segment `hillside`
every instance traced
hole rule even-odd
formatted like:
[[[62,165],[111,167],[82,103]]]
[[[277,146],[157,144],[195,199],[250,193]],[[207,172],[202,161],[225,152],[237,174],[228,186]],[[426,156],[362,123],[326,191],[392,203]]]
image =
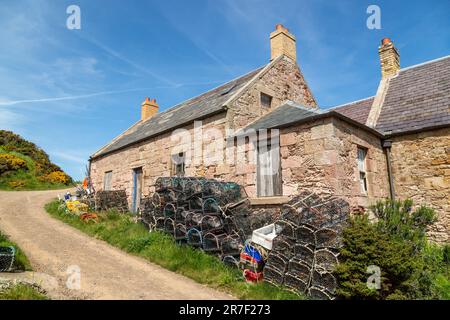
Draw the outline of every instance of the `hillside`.
[[[33,143],[10,131],[0,130],[0,189],[5,190],[37,190],[63,188],[71,185],[73,182],[72,178],[68,175],[58,166],[50,161],[48,154],[43,150]]]

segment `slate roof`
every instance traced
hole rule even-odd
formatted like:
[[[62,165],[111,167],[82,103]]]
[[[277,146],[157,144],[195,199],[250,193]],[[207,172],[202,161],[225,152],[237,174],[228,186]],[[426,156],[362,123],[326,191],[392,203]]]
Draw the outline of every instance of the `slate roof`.
[[[224,110],[224,103],[254,78],[254,77],[267,66],[263,66],[244,75],[198,96],[185,101],[163,112],[158,113],[146,121],[137,123],[124,133],[116,138],[109,144],[97,151],[91,158],[95,158],[128,146],[135,143],[149,138],[183,125],[219,112]]]
[[[365,124],[367,120],[374,98],[373,97],[368,98],[349,103],[339,106],[333,108],[332,110],[336,111],[350,118],[363,124]]]
[[[388,90],[377,123],[376,128],[386,134],[395,134],[412,131],[419,131],[426,128],[444,126],[450,124],[450,56],[449,56],[400,70],[398,75],[390,80]]]
[[[317,109],[308,108],[290,101],[287,101],[282,105],[275,109],[271,112],[263,116],[236,133],[237,136],[245,132],[243,131],[254,129],[252,130],[268,129],[281,127],[286,125],[290,123],[294,123],[299,121],[322,113]]]
[[[381,138],[382,134],[376,130],[365,125],[341,113],[334,110],[323,110],[308,108],[291,101],[287,101],[281,106],[275,109],[271,112],[263,116],[236,133],[235,136],[240,136],[248,134],[248,130],[254,129],[255,130],[281,128],[329,117],[334,117],[368,131]]]

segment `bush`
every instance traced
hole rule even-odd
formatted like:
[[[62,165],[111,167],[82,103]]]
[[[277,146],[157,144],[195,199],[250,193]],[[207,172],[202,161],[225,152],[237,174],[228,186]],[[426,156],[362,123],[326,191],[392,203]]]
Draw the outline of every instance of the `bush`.
[[[68,175],[61,171],[54,171],[42,177],[42,180],[45,181],[52,183],[59,184],[63,184],[67,185],[67,184],[71,183],[72,180]]]
[[[13,155],[4,153],[0,153],[0,175],[8,171],[16,171],[20,169],[26,169],[26,162],[22,159]]]
[[[366,216],[352,218],[348,226],[343,233],[343,247],[340,251],[340,263],[335,272],[339,286],[337,293],[341,298],[348,299],[415,299],[438,298],[439,294],[435,287],[434,282],[438,273],[442,272],[442,264],[444,260],[444,249],[439,255],[430,251],[429,247],[426,242],[425,230],[434,220],[434,213],[432,209],[421,207],[413,211],[411,200],[401,202],[395,201],[378,202],[372,209],[379,220],[372,224]],[[367,284],[367,280],[371,274],[366,271],[370,265],[380,267],[380,289],[370,289]]]

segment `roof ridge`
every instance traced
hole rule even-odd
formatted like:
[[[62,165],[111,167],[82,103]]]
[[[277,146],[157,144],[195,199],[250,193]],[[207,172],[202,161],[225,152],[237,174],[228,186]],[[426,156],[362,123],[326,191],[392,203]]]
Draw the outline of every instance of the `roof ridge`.
[[[411,69],[425,65],[436,62],[450,58],[450,55],[447,55],[442,57],[430,60],[417,64],[413,65],[403,68],[400,69],[399,72]]]
[[[375,95],[361,99],[346,103],[338,105],[338,106],[331,107],[325,110],[334,110],[340,107],[342,107],[357,103],[365,101],[371,99],[375,97]]]
[[[197,95],[182,101],[159,113],[157,114],[162,114],[175,110],[180,106],[190,101],[200,97],[210,92],[228,84],[230,84],[235,81],[241,78],[245,77],[258,70],[264,68],[267,64],[262,66],[261,66],[250,71],[242,75],[236,77],[228,81],[210,89]]]

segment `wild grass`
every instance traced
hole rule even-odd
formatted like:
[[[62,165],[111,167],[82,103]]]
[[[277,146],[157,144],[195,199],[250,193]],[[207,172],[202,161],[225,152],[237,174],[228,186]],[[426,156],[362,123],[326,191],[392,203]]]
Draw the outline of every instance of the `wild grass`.
[[[105,241],[131,254],[142,257],[167,269],[188,277],[199,283],[227,292],[240,299],[298,300],[304,298],[285,289],[272,286],[266,283],[251,284],[243,281],[241,271],[224,265],[217,257],[207,254],[200,250],[184,245],[176,244],[170,236],[159,232],[150,232],[141,224],[135,223],[132,216],[127,214],[120,214],[115,211],[100,212],[98,223],[85,223],[76,216],[66,213],[60,209],[58,201],[53,201],[45,206],[50,215],[94,237]]]
[[[49,298],[32,287],[24,284],[18,284],[0,292],[0,300],[49,300]]]
[[[31,286],[24,284],[19,283],[12,286],[6,289],[0,289],[0,300],[48,300],[49,298],[35,289]],[[13,266],[13,271],[32,271],[31,265],[28,259],[24,253],[14,242],[10,241],[8,237],[0,232],[0,246],[13,246],[15,249],[15,258]]]
[[[14,271],[31,271],[32,269],[31,265],[28,259],[22,250],[13,242],[8,239],[10,238],[0,232],[0,246],[13,246],[15,249],[15,258],[13,266]]]

